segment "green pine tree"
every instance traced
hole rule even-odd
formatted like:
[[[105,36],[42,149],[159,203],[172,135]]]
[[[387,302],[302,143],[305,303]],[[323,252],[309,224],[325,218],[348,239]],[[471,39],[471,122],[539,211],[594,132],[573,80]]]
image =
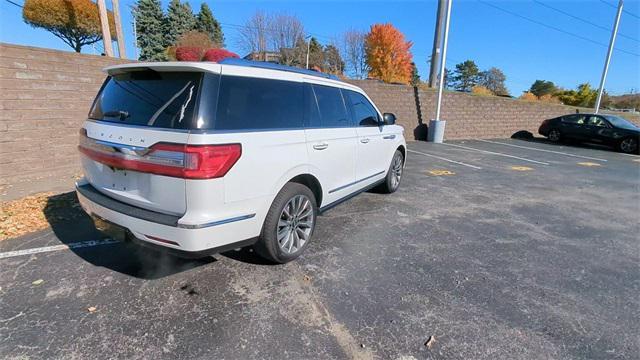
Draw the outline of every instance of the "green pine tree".
[[[134,15],[136,19],[137,44],[140,50],[139,60],[146,61],[167,61],[164,43],[163,28],[164,16],[162,10],[161,5],[159,0],[138,0],[134,11]]]
[[[188,2],[182,3],[178,0],[171,0],[167,10],[167,15],[164,22],[164,25],[165,47],[173,46],[184,32],[189,31],[194,29],[196,23],[196,19]]]
[[[206,3],[202,3],[200,10],[197,16],[196,24],[194,30],[196,30],[208,34],[210,38],[215,45],[220,48],[224,47],[224,37],[222,29],[219,22],[215,19],[210,8]]]

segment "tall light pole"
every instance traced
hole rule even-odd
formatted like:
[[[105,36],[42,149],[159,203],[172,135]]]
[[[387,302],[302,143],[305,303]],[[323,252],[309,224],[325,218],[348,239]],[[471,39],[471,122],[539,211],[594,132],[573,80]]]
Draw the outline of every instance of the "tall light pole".
[[[430,64],[429,83],[429,87],[434,88],[437,86],[438,67],[438,60],[440,56],[441,51],[442,31],[442,21],[445,16],[446,6],[446,0],[438,0],[438,4],[436,18],[436,25],[434,33],[434,39]]]
[[[309,35],[305,37],[305,40],[309,39],[307,43],[307,47],[306,62],[306,69],[309,69],[309,62],[310,48],[310,44],[312,36],[310,35]]]
[[[99,12],[101,27],[104,46],[105,55],[113,58],[113,51],[110,32],[109,25],[105,0],[97,0]]]
[[[439,64],[440,69],[435,119],[430,121],[428,131],[428,140],[437,143],[442,143],[444,138],[444,133],[446,122],[441,120],[440,119],[441,106],[444,84],[446,58],[448,43],[448,39],[450,20],[452,4],[452,0],[446,0],[447,6],[444,27],[444,31],[441,56]]]
[[[617,34],[620,19],[623,8],[623,0],[619,0],[618,8],[612,33],[607,54],[606,56],[605,63],[600,83],[598,95],[595,106],[595,113],[598,114],[600,106],[604,89],[605,82],[609,67],[612,53],[614,48],[614,45]]]

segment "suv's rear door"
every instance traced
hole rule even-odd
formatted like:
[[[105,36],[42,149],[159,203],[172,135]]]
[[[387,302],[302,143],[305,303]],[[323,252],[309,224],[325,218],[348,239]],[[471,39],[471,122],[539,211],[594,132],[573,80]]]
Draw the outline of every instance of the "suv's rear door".
[[[180,72],[146,68],[116,69],[106,81],[95,101],[81,135],[80,143],[81,159],[86,178],[98,190],[106,195],[123,202],[146,209],[171,214],[180,215],[186,212],[185,179],[178,176],[157,175],[154,165],[167,166],[186,161],[183,153],[173,151],[171,147],[188,143],[189,133],[194,121],[198,94],[202,76],[202,72]],[[114,158],[121,164],[141,164],[140,171],[124,170],[113,163]]]
[[[357,133],[352,124],[351,117],[346,108],[340,89],[335,87],[316,84],[305,84],[305,133],[309,158],[311,164],[319,174],[322,186],[327,192],[323,200],[324,206],[352,192],[355,181],[356,155],[356,149]]]

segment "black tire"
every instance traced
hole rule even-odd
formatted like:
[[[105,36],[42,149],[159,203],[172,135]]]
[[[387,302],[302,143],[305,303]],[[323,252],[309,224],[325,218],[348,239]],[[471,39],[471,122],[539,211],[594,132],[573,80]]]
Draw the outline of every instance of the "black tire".
[[[401,182],[404,168],[404,157],[402,153],[397,149],[395,152],[383,183],[379,186],[377,188],[380,192],[389,194],[394,192],[398,189]],[[394,178],[397,174],[397,181],[394,180]]]
[[[281,264],[289,262],[297,258],[304,250],[308,245],[312,238],[315,227],[317,214],[317,204],[313,192],[306,186],[296,183],[287,183],[276,196],[269,210],[264,222],[261,234],[258,241],[254,246],[255,252],[262,257],[272,262]],[[311,209],[310,218],[304,216],[309,221],[302,221],[303,217],[296,217],[294,229],[294,220],[288,221],[287,216],[284,210],[286,205],[289,213],[295,207],[290,203],[301,199],[309,201],[310,211]],[[286,239],[281,239],[282,243],[286,240],[291,252],[287,252],[286,247],[283,249],[278,235],[279,229],[281,233],[287,232]],[[303,241],[302,237],[306,232],[309,228],[307,239]],[[282,220],[290,225],[284,226],[279,222]],[[310,222],[310,227],[305,226],[307,222]],[[299,246],[293,249],[296,242]]]
[[[617,149],[621,152],[629,154],[634,154],[638,153],[639,148],[638,145],[638,141],[636,138],[632,137],[626,137],[621,140],[617,145]]]
[[[562,141],[562,136],[560,130],[554,128],[549,131],[547,138],[551,141],[555,143],[558,143]]]

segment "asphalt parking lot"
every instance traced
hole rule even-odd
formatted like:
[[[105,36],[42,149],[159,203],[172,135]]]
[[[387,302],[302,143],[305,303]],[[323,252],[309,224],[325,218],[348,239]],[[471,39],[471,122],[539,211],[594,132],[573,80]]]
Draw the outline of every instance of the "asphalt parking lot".
[[[25,237],[0,242],[0,358],[151,358],[406,359],[636,359],[640,350],[640,157],[591,148],[552,145],[544,142],[505,139],[456,141],[444,144],[412,143],[401,189],[393,195],[365,193],[319,217],[314,241],[300,259],[286,265],[267,265],[247,250],[229,252],[200,261],[186,261],[154,253],[128,244],[103,241],[86,216]]]

